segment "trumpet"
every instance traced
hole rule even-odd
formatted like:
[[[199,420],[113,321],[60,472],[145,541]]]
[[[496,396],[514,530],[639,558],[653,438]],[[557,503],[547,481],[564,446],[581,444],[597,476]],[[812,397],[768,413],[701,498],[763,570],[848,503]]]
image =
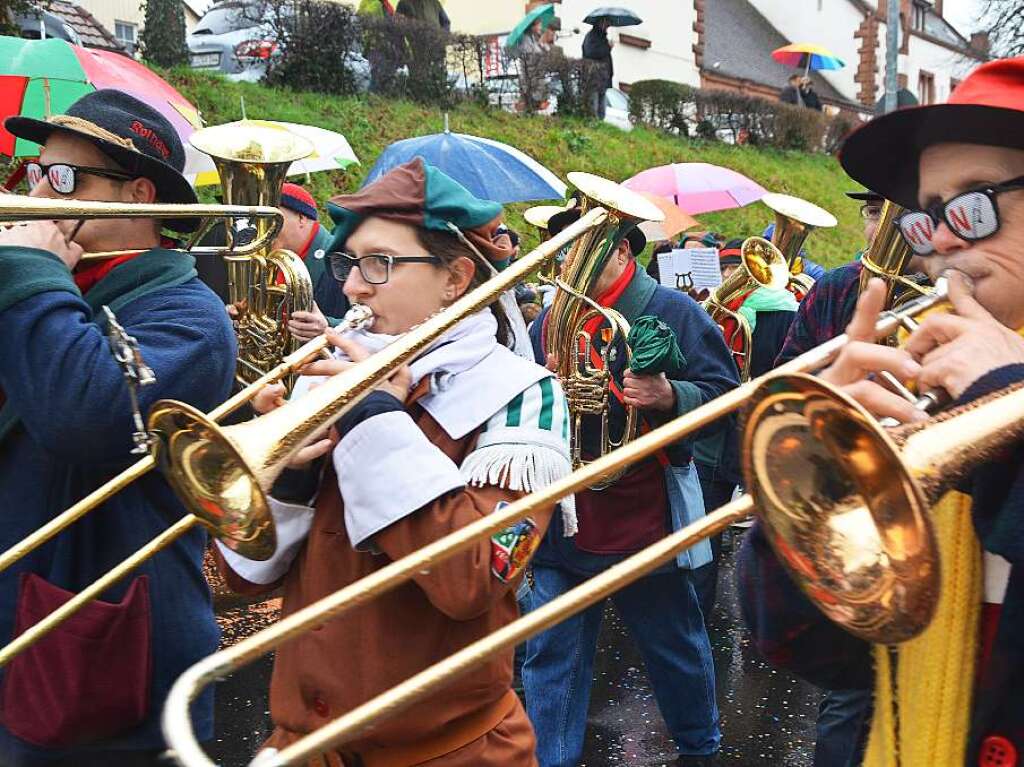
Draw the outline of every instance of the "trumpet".
[[[214,767],[194,736],[188,707],[206,685],[222,678],[292,638],[361,605],[380,594],[410,580],[419,573],[533,513],[594,484],[687,435],[759,398],[777,376],[819,369],[829,363],[848,341],[844,334],[788,362],[772,374],[755,379],[581,467],[543,489],[522,498],[453,533],[292,614],[268,628],[195,664],[174,682],[161,721],[173,758],[184,767]],[[276,753],[260,755],[260,767],[281,767],[299,764],[366,731],[376,719],[396,714],[493,655],[581,610],[659,566],[693,544],[752,514],[755,508],[754,499],[746,495],[665,538],[537,610],[508,625]],[[875,337],[886,337],[924,311],[946,300],[947,286],[940,280],[933,295],[911,301],[898,312],[883,312],[875,327]]]

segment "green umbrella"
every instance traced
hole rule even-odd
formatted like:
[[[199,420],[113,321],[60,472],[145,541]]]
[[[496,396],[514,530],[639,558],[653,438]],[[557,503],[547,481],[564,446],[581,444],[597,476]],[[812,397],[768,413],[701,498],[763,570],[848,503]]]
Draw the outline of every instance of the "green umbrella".
[[[506,48],[513,48],[517,46],[525,33],[536,20],[540,19],[542,23],[542,28],[547,28],[555,18],[555,11],[553,3],[547,3],[534,8],[528,13],[524,17],[513,29],[508,36],[506,43]]]

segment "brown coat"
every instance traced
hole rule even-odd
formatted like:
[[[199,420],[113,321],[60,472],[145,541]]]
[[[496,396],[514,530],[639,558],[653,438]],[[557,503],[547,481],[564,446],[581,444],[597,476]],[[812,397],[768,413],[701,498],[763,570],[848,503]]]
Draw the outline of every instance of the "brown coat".
[[[277,727],[269,745],[283,744],[319,727],[518,617],[515,591],[519,578],[506,585],[491,573],[491,543],[488,539],[436,566],[432,570],[282,646],[277,653],[271,685],[271,715]],[[354,550],[346,532],[343,505],[335,474],[328,469],[316,500],[314,520],[306,543],[280,584],[284,587],[283,615],[289,614],[490,513],[500,501],[511,501],[523,494],[493,486],[471,487],[450,493],[384,529],[372,539],[380,554]],[[410,743],[437,736],[447,725],[498,701],[511,688],[512,651],[501,655],[351,743],[344,745],[344,754]],[[425,763],[436,767],[512,767],[535,764],[533,732],[519,703],[491,733],[445,756]],[[476,444],[477,432],[453,441],[429,414],[413,403],[407,409],[426,437],[458,465]],[[232,588],[246,594],[277,587],[278,583],[259,587],[238,577],[218,555],[218,562]],[[550,509],[532,516],[543,534],[552,513]]]

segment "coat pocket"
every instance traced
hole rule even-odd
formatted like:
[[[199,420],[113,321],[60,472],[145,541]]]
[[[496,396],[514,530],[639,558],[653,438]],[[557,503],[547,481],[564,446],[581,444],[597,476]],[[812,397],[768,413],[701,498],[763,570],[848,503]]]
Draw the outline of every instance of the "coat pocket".
[[[151,634],[151,610],[147,575],[135,578],[122,601],[116,604],[95,600],[13,660],[7,668],[0,697],[0,721],[14,736],[41,747],[67,747],[105,739],[140,724],[148,714],[152,669]],[[36,574],[24,573],[20,578],[14,635],[20,634],[73,597],[73,593],[54,586]]]

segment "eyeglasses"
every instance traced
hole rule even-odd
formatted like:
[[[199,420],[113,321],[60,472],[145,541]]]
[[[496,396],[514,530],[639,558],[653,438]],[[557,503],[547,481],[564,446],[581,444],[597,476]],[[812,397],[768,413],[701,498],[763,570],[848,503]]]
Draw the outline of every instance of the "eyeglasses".
[[[25,165],[27,179],[30,186],[34,187],[40,183],[44,177],[48,180],[51,187],[55,192],[67,195],[72,194],[76,188],[78,174],[82,173],[111,179],[128,181],[138,177],[128,173],[105,168],[87,167],[64,163],[43,164],[35,162],[30,162]]]
[[[333,278],[340,283],[345,283],[353,267],[357,267],[364,281],[369,284],[380,285],[388,282],[395,264],[406,263],[429,263],[438,264],[442,262],[438,256],[397,256],[386,254],[370,254],[360,257],[341,252],[335,252],[328,255]]]
[[[921,211],[909,211],[900,216],[897,222],[904,239],[916,255],[928,255],[935,251],[933,240],[935,229],[944,222],[953,234],[966,242],[975,242],[994,235],[999,229],[1000,223],[996,195],[1003,192],[1024,188],[1024,175],[1002,183],[967,191],[944,202],[938,202]]]
[[[882,209],[881,205],[874,204],[865,204],[860,207],[860,213],[862,218],[867,219],[875,219],[880,217]]]

